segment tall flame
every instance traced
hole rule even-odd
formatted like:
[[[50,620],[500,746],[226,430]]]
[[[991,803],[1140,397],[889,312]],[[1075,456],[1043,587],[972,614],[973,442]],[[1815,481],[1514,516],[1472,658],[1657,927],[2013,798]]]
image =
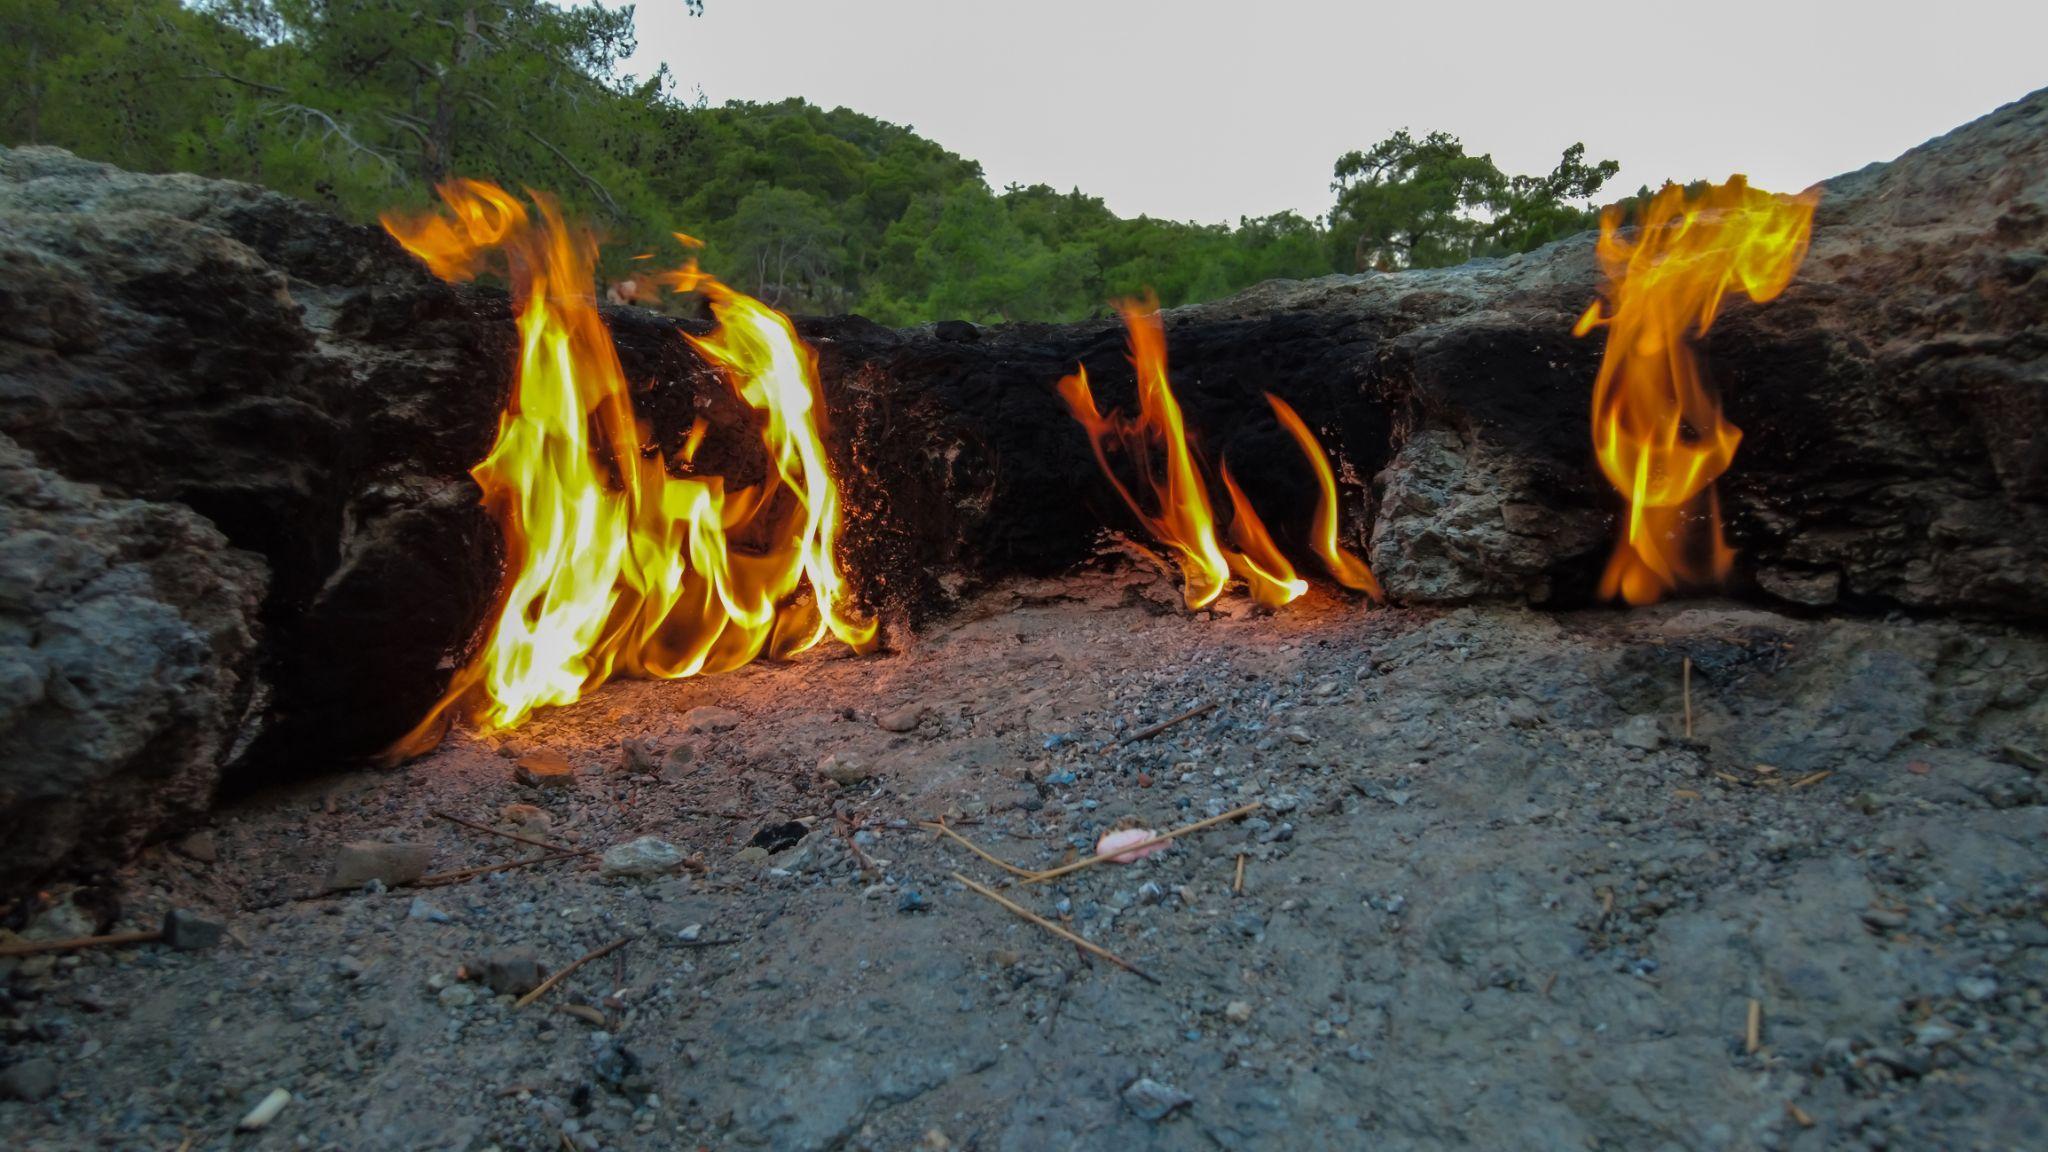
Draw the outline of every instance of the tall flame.
[[[689,267],[666,278],[673,287],[705,293],[718,327],[690,344],[721,371],[740,399],[765,416],[761,439],[775,467],[760,486],[729,492],[719,475],[672,475],[662,456],[639,449],[647,436],[634,414],[619,358],[594,304],[596,246],[586,233],[568,228],[551,199],[531,193],[534,211],[495,185],[459,180],[438,189],[451,215],[382,220],[388,231],[443,279],[471,279],[494,251],[504,253],[513,287],[520,346],[515,385],[490,454],[471,471],[505,537],[508,571],[499,615],[485,644],[426,721],[398,747],[402,753],[430,742],[457,708],[487,731],[516,726],[539,707],[568,704],[615,674],[672,678],[734,668],[762,654],[793,655],[832,635],[858,652],[873,647],[877,627],[853,614],[850,586],[835,557],[841,499],[822,444],[823,407],[814,358],[783,315]],[[706,430],[700,421],[689,433],[680,459],[687,469]],[[794,602],[806,582],[811,600]]]
[[[1233,576],[1243,580],[1257,604],[1279,607],[1301,596],[1308,588],[1274,540],[1226,464],[1218,470],[1231,506],[1227,548],[1220,542],[1212,503],[1168,376],[1165,338],[1155,299],[1147,298],[1117,304],[1129,335],[1130,358],[1136,372],[1139,412],[1135,419],[1115,409],[1105,415],[1096,406],[1084,366],[1058,383],[1057,390],[1087,432],[1099,464],[1131,511],[1179,559],[1186,605],[1197,610],[1213,603]],[[1314,525],[1317,551],[1340,582],[1379,597],[1379,588],[1365,564],[1336,544],[1335,479],[1317,442],[1290,407],[1270,394],[1268,398],[1316,470],[1324,490]],[[1127,460],[1142,484],[1145,500],[1127,484],[1111,461],[1112,449]]]
[[[1773,299],[1787,287],[1808,249],[1818,189],[1791,198],[1752,189],[1739,174],[1693,198],[1671,184],[1653,196],[1633,237],[1624,234],[1618,205],[1603,212],[1597,252],[1605,278],[1606,312],[1597,299],[1574,327],[1575,336],[1605,325],[1610,330],[1594,390],[1592,428],[1596,453],[1606,478],[1628,502],[1627,525],[1602,578],[1600,595],[1640,606],[1681,590],[1724,583],[1735,555],[1723,536],[1714,482],[1731,465],[1742,433],[1724,417],[1717,395],[1703,379],[1691,339],[1709,331],[1726,292],[1737,287],[1758,303]]]

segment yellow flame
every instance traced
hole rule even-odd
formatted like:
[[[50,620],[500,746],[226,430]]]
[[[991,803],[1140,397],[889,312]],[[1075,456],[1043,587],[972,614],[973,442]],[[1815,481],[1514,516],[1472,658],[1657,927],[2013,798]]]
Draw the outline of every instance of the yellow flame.
[[[1343,547],[1338,539],[1337,493],[1334,472],[1317,439],[1294,409],[1278,396],[1267,392],[1266,398],[1283,426],[1295,440],[1316,474],[1319,486],[1319,498],[1311,525],[1311,545],[1331,576],[1344,586],[1362,592],[1376,602],[1385,599],[1381,587],[1364,560]]]
[[[765,420],[760,437],[775,467],[763,485],[728,494],[722,476],[672,476],[660,454],[646,453],[616,350],[594,304],[595,243],[565,223],[550,198],[532,194],[534,211],[495,185],[459,180],[438,189],[450,213],[408,220],[385,216],[385,228],[440,277],[459,280],[477,275],[490,253],[502,252],[510,269],[520,341],[514,388],[489,455],[471,471],[506,539],[507,569],[501,608],[486,642],[427,720],[394,751],[403,754],[431,743],[454,712],[466,712],[485,731],[517,726],[537,708],[566,704],[616,674],[672,678],[737,667],[760,655],[791,656],[831,634],[858,652],[874,646],[876,625],[855,616],[850,585],[836,560],[841,498],[823,444],[823,407],[814,358],[783,315],[690,267],[662,278],[675,287],[705,292],[718,327],[690,343]],[[691,462],[706,432],[701,421],[692,427],[680,456]],[[812,597],[796,602],[804,583]]]
[[[1270,608],[1286,604],[1307,591],[1226,468],[1222,474],[1234,510],[1229,531],[1234,550],[1220,544],[1213,507],[1168,376],[1165,338],[1155,299],[1149,298],[1118,302],[1129,337],[1130,358],[1136,372],[1139,415],[1134,419],[1115,409],[1105,416],[1095,404],[1084,367],[1058,382],[1057,390],[1088,434],[1098,462],[1132,513],[1175,555],[1182,573],[1184,601],[1192,610],[1209,606],[1218,598],[1233,574],[1244,581],[1255,601]],[[1148,499],[1141,500],[1111,463],[1111,447],[1127,458],[1143,483]]]
[[[1791,198],[1752,189],[1740,174],[1694,198],[1670,184],[1653,197],[1633,235],[1625,233],[1619,206],[1603,212],[1597,252],[1605,278],[1606,309],[1596,300],[1573,329],[1579,337],[1602,325],[1609,330],[1593,398],[1592,427],[1596,454],[1606,478],[1628,502],[1626,526],[1601,582],[1600,596],[1644,605],[1681,590],[1722,584],[1732,568],[1734,551],[1725,543],[1713,484],[1733,461],[1742,433],[1724,417],[1718,397],[1703,378],[1691,339],[1709,331],[1727,291],[1738,287],[1755,302],[1772,300],[1786,288],[1807,252],[1818,189]]]

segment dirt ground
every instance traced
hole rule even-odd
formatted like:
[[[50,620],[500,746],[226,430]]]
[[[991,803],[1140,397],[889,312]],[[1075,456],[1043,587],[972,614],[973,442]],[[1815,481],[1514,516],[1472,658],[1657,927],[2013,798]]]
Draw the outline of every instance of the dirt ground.
[[[2048,642],[1977,625],[1796,619],[1719,602],[1600,613],[1375,610],[1319,592],[1282,613],[1182,613],[1170,584],[1133,569],[1002,589],[879,657],[818,656],[697,681],[614,684],[497,742],[460,736],[416,764],[283,789],[218,812],[208,835],[156,850],[106,888],[56,893],[27,936],[154,927],[173,905],[225,920],[230,937],[207,952],[144,946],[0,962],[0,1097],[7,1146],[35,1149],[1004,1149],[1087,1148],[2002,1149],[2041,1145],[2048,1092],[2048,820],[2039,773],[2048,749]],[[308,898],[348,840],[430,843],[436,873],[539,851],[440,819],[436,811],[593,851],[654,835],[685,858],[672,872],[626,879],[576,856],[442,886]],[[917,824],[941,816],[991,853],[1033,870],[1083,856],[1120,823],[1165,830],[1256,801],[1260,811],[1185,837],[1163,854],[1028,885]],[[1157,983],[1084,953],[952,879],[956,871],[1116,953]],[[464,973],[513,989],[622,937],[631,941],[522,1007]],[[569,761],[574,783],[544,790],[518,781],[517,761],[545,750]],[[236,1121],[279,1088],[291,1099],[262,1129],[236,1134]],[[1205,702],[1215,709],[1146,740],[1116,738]],[[1689,657],[1694,738],[1683,734]]]

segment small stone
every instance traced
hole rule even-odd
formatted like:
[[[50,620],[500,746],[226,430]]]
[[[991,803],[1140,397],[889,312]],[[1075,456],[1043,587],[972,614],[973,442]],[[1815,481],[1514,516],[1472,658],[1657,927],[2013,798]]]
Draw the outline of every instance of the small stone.
[[[1994,978],[1981,976],[1963,978],[1958,981],[1956,986],[1958,994],[1970,1002],[1980,1003],[1994,998],[1998,992],[1998,983]]]
[[[1298,797],[1283,794],[1269,797],[1263,802],[1263,806],[1268,810],[1275,813],[1285,813],[1295,810],[1299,805]]]
[[[665,875],[682,866],[683,854],[670,843],[652,836],[646,836],[609,848],[601,859],[600,874],[607,877],[641,878]]]
[[[735,858],[739,863],[748,864],[766,861],[770,854],[766,849],[753,845],[749,845],[736,854]]]
[[[2039,773],[2048,770],[2048,752],[2041,748],[2016,742],[2004,744],[2002,752],[2007,760],[2029,771]]]
[[[715,706],[700,706],[687,711],[682,718],[683,727],[689,732],[702,733],[717,733],[731,730],[739,726],[745,718],[733,710]]]
[[[530,787],[551,789],[571,787],[575,779],[574,769],[564,757],[550,750],[539,750],[522,757],[515,766],[515,779],[520,783]]]
[[[1920,1024],[1914,1031],[1915,1043],[1921,1046],[1932,1048],[1955,1040],[1960,1034],[1958,1029],[1945,1021],[1938,1019],[1931,1019]]]
[[[411,920],[439,923],[450,923],[454,919],[451,915],[420,897],[414,897],[408,909],[407,918]]]
[[[59,1072],[55,1062],[42,1058],[30,1058],[0,1070],[0,1099],[32,1103],[41,1101],[55,1094],[59,1086]]]
[[[1664,744],[1664,736],[1656,717],[1648,715],[1636,715],[1612,729],[1612,738],[1623,747],[1638,749],[1647,752],[1659,749]]]
[[[1169,1085],[1164,1084],[1147,1077],[1141,1077],[1125,1087],[1121,1094],[1124,1103],[1135,1116],[1150,1122],[1162,1121],[1174,1111],[1192,1105],[1193,1098]]]
[[[477,998],[475,990],[467,984],[455,983],[442,988],[436,995],[437,1001],[444,1007],[452,1009],[461,1009],[473,1006]]]
[[[1250,1021],[1253,1015],[1252,1005],[1246,1001],[1239,1000],[1230,1002],[1224,1009],[1224,1017],[1232,1023],[1241,1025]]]
[[[1541,723],[1541,715],[1534,702],[1525,697],[1516,697],[1509,700],[1506,709],[1506,719],[1511,726],[1519,728],[1532,728]]]
[[[191,910],[174,908],[166,915],[162,928],[164,942],[176,951],[203,951],[216,947],[225,935],[226,927],[221,921],[209,918]]]
[[[282,1088],[272,1090],[265,1098],[240,1119],[237,1125],[238,1130],[251,1131],[259,1130],[271,1123],[291,1101],[292,1097],[290,1092]]]
[[[898,911],[904,913],[917,913],[929,911],[930,905],[920,893],[915,890],[907,890],[900,896],[897,906]]]
[[[632,774],[653,774],[658,772],[663,756],[663,750],[651,740],[630,738],[621,742],[620,770]]]
[[[703,752],[699,744],[693,741],[683,741],[670,748],[662,758],[657,771],[663,782],[676,783],[688,777],[700,768],[704,759]]]
[[[173,849],[187,858],[197,862],[210,864],[218,861],[218,849],[215,834],[212,830],[204,829],[192,833],[177,842]]]
[[[434,850],[431,844],[387,843],[371,841],[357,841],[342,845],[335,858],[326,882],[327,889],[338,890],[358,888],[372,881],[378,881],[389,887],[410,883],[425,874]]]
[[[1868,908],[1859,914],[1865,924],[1880,931],[1901,929],[1909,923],[1907,913],[1891,909],[1878,908]]]
[[[537,987],[546,976],[546,968],[531,949],[502,949],[486,955],[475,968],[475,976],[495,994],[521,996]]]
[[[1884,1066],[1900,1077],[1917,1078],[1925,1075],[1932,1066],[1926,1057],[1908,1051],[1878,1046],[1869,1050],[1865,1055],[1866,1059]]]
[[[679,930],[676,935],[680,941],[695,941],[701,938],[704,927],[698,923],[692,923]]]
[[[829,753],[818,760],[816,766],[818,775],[836,784],[843,786],[857,785],[871,778],[873,773],[863,759],[850,753]]]
[[[1305,729],[1297,726],[1292,726],[1282,730],[1280,734],[1294,743],[1304,745],[1311,743],[1313,739]]]
[[[552,818],[546,811],[532,804],[520,803],[509,803],[499,809],[500,819],[506,823],[531,831],[544,833],[551,828]]]
[[[894,733],[907,733],[915,730],[923,720],[927,710],[923,704],[913,703],[880,713],[875,718],[876,724],[884,730]]]

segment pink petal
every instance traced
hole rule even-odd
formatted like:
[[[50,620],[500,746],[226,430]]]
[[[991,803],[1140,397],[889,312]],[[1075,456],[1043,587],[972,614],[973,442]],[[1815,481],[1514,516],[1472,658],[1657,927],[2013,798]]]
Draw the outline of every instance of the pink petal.
[[[1119,852],[1119,849],[1131,848],[1156,838],[1157,833],[1150,829],[1135,828],[1107,833],[1100,838],[1096,847],[1097,855],[1117,854],[1110,857],[1112,861],[1127,864],[1166,850],[1171,842],[1162,842],[1141,848]]]

